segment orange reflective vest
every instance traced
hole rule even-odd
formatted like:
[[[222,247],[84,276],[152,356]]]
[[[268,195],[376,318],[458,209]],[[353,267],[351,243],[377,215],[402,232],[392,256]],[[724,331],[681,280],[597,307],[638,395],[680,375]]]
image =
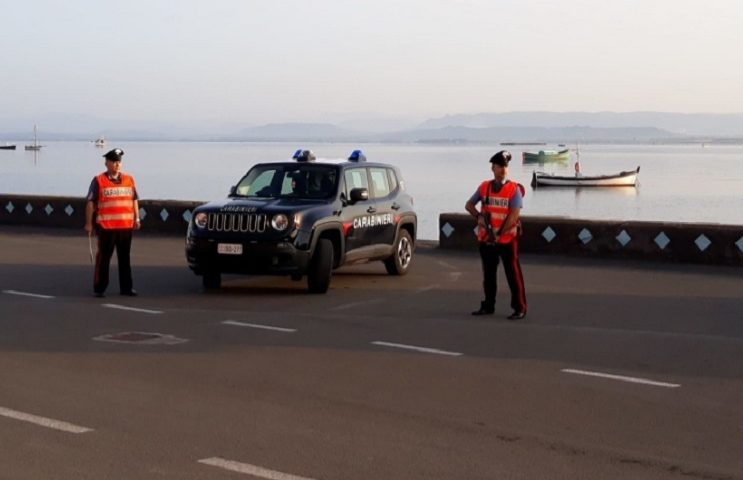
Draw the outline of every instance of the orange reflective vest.
[[[121,182],[117,184],[111,181],[105,172],[96,177],[98,185],[98,193],[96,221],[103,229],[132,229],[134,225],[135,214],[134,207],[134,199],[135,185],[132,177],[128,175],[120,174]]]
[[[481,200],[481,207],[480,212],[489,219],[490,228],[494,235],[500,230],[509,212],[509,203],[519,185],[517,182],[507,181],[497,193],[491,187],[491,181],[484,181],[479,188],[479,192]],[[517,237],[518,227],[518,223],[507,231],[500,232],[497,243],[504,244],[510,243],[513,239]],[[477,233],[477,238],[479,242],[486,243],[492,243],[492,238],[488,229],[479,227]]]

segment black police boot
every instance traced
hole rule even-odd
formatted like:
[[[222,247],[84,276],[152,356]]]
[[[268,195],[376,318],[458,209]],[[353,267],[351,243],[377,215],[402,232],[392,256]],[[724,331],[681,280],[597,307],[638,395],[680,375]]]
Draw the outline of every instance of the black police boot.
[[[526,317],[526,312],[522,312],[514,311],[511,315],[507,317],[508,320],[512,320],[513,321],[522,319]]]
[[[471,314],[477,316],[486,315],[490,315],[494,313],[494,306],[488,306],[485,302],[481,302],[479,310],[478,310],[471,312]]]

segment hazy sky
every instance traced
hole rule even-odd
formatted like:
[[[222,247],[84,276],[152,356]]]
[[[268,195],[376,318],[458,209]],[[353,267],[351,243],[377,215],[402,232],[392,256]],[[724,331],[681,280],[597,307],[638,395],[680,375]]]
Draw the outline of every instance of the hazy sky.
[[[51,113],[79,113],[124,120],[147,119],[161,121],[192,119],[259,124],[292,121],[327,121],[371,114],[423,118],[451,113],[500,112],[518,110],[597,111],[743,112],[743,3],[739,0],[449,0],[253,0],[168,1],[2,0],[0,39],[0,114],[4,116],[41,116]]]

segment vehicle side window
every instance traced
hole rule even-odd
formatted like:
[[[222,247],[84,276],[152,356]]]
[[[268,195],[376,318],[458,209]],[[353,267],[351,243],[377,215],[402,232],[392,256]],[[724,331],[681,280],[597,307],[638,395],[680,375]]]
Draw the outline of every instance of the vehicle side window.
[[[390,185],[390,191],[394,191],[397,189],[398,185],[397,178],[394,169],[389,168],[391,169],[387,169]]]
[[[365,168],[355,168],[346,170],[344,174],[346,185],[346,192],[347,198],[350,194],[350,191],[355,188],[369,188],[368,180],[366,170]]]
[[[372,193],[373,197],[378,198],[387,197],[390,193],[390,186],[386,168],[369,168],[370,172],[372,184]]]
[[[284,172],[282,182],[280,195],[285,196],[293,193],[293,182],[296,172],[286,171],[288,172]]]

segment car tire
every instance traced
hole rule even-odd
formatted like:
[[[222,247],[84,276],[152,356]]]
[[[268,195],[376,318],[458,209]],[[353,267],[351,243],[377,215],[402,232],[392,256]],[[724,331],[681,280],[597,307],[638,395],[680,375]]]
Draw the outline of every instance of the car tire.
[[[221,273],[217,271],[205,271],[202,278],[203,287],[206,289],[219,289],[221,286]]]
[[[332,242],[328,239],[320,238],[316,246],[315,251],[311,259],[307,275],[307,279],[308,289],[310,293],[323,293],[327,292],[330,283],[333,261],[333,247]]]
[[[406,229],[400,229],[394,244],[392,256],[384,260],[385,268],[389,274],[398,276],[406,274],[412,261],[413,255],[413,245],[412,238]]]

